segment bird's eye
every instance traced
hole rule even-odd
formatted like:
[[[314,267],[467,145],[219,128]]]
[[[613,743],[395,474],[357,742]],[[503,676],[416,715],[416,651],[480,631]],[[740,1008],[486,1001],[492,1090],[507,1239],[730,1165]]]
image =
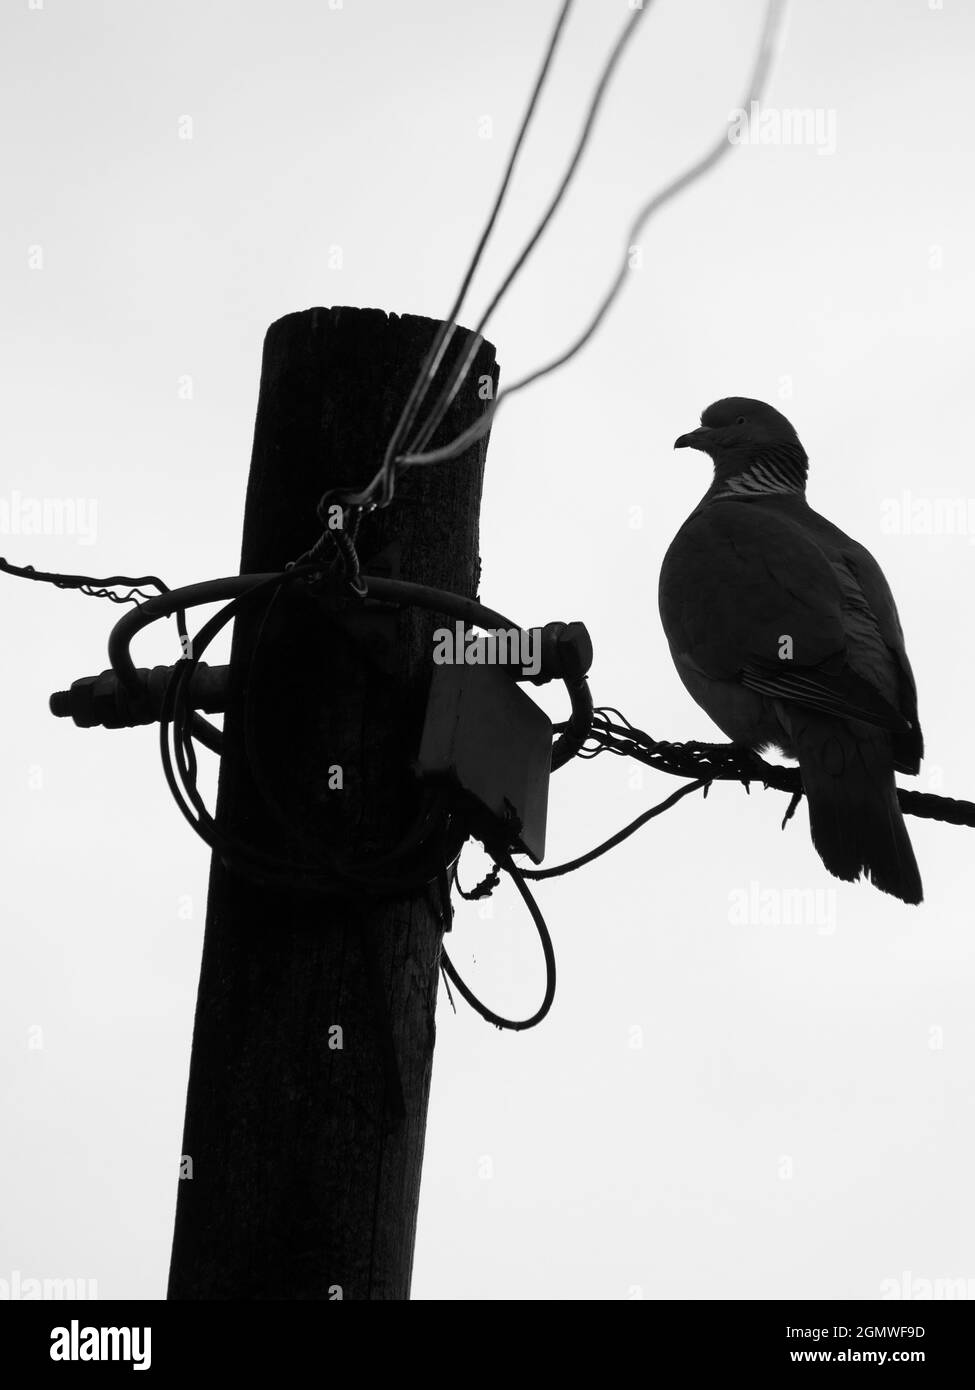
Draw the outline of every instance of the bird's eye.
[[[736,425],[743,425],[746,423],[746,419],[743,415],[736,418]]]

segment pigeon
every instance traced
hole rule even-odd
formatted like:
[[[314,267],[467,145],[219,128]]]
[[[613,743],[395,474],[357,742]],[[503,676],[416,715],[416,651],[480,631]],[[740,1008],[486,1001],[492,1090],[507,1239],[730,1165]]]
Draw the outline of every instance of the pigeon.
[[[702,413],[700,427],[677,438],[674,448],[694,448],[711,456],[714,480],[667,550],[660,573],[658,610],[677,671],[689,693],[733,743],[758,753],[772,747],[798,762],[814,846],[831,874],[850,883],[865,877],[879,889],[913,905],[922,902],[922,881],[897,798],[895,771],[916,775],[924,749],[914,680],[895,603],[882,571],[872,554],[807,505],[808,457],[791,423],[775,408],[754,399],[732,397],[715,402]]]

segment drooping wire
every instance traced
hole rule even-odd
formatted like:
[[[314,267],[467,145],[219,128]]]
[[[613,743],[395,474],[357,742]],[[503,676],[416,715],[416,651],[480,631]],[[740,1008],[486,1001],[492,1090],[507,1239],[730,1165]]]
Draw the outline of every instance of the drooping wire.
[[[398,423],[387,445],[382,467],[385,500],[391,499],[394,484],[393,473],[397,450],[403,438],[412,426],[435,377],[454,332],[461,309],[498,217],[552,63],[564,27],[574,0],[563,0],[499,187],[486,223],[446,320],[441,326],[428,359],[420,373]],[[428,420],[421,428],[410,448],[422,448],[435,431],[467,374],[483,342],[481,333],[488,315],[484,315],[476,328],[466,332],[466,350],[452,385],[445,387]],[[509,283],[517,271],[517,267],[508,277]]]
[[[710,783],[710,779],[702,778],[680,788],[655,806],[644,812],[618,832],[592,850],[570,861],[549,868],[533,870],[518,865],[522,878],[534,881],[563,876],[593,861],[622,843],[651,820],[669,810],[682,799],[696,791],[703,789],[706,796]],[[495,859],[490,870],[472,890],[466,891],[461,887],[458,875],[458,864],[454,866],[453,883],[462,898],[469,901],[489,897],[499,885],[501,863]]]
[[[40,571],[31,565],[15,566],[0,556],[0,570],[13,576],[51,584],[60,589],[77,589],[91,597],[104,598],[118,604],[129,602],[136,604],[152,596],[143,592],[143,586],[152,586],[160,592],[169,592],[168,587],[157,576],[151,575],[136,577],[117,575],[101,578],[84,575],[55,573]],[[112,589],[125,586],[129,591],[124,594],[113,593]]]
[[[684,785],[664,800],[643,813],[618,832],[592,850],[568,862],[545,869],[531,870],[522,867],[521,871],[526,879],[539,880],[565,875],[593,861],[622,843],[648,822],[670,809],[685,796],[702,789],[706,792],[710,784],[705,778]]]
[[[444,385],[429,419],[413,441],[405,457],[409,458],[421,452],[439,425],[468,374],[480,343],[483,330],[543,236],[568,191],[593,131],[605,95],[617,65],[635,33],[638,24],[649,10],[652,0],[646,0],[646,4],[633,11],[608,56],[591,97],[577,141],[561,180],[546,209],[518,256],[484,311],[474,331],[478,339],[461,361],[451,380]]]
[[[457,319],[498,217],[553,60],[563,29],[574,0],[563,0],[500,184],[484,227],[447,318],[441,323],[424,359],[419,372],[388,442],[380,469],[363,490],[343,496],[346,504],[357,507],[371,507],[376,490],[382,488],[382,499],[378,505],[385,506],[392,499],[396,453],[405,437],[414,424],[418,413],[435,378],[454,333]],[[473,346],[464,361],[472,362],[481,343],[479,331],[467,333],[468,344]],[[328,496],[338,496],[334,489]]]
[[[637,213],[627,234],[625,251],[617,273],[589,323],[571,345],[557,356],[504,389],[489,403],[477,421],[453,440],[436,450],[411,452],[397,457],[396,462],[399,467],[427,466],[447,462],[457,458],[488,432],[503,401],[565,365],[581,351],[597,332],[621,292],[628,277],[630,247],[652,216],[673,199],[712,170],[733,147],[727,127],[705,154],[650,198]],[[757,53],[741,109],[752,110],[751,103],[759,101],[775,56],[787,0],[769,0]]]
[[[523,1020],[512,1020],[496,1013],[483,1003],[466,984],[458,973],[445,949],[441,948],[441,966],[447,977],[470,1006],[486,1020],[501,1030],[523,1031],[538,1025],[549,1012],[554,998],[556,983],[556,964],[553,943],[542,913],[525,881],[524,871],[515,865],[506,850],[494,855],[500,867],[511,877],[531,916],[542,948],[546,974],[546,984],[542,1002],[534,1014]]]
[[[482,330],[549,225],[575,175],[615,68],[652,0],[633,11],[602,70],[566,171],[544,214],[473,331],[467,331],[467,345],[432,409],[403,454],[396,450],[413,425],[437,373],[455,329],[457,317],[495,221],[552,60],[569,7],[567,0],[559,15],[495,203],[448,319],[441,323],[386,448],[381,467],[365,488],[354,494],[333,489],[322,501],[342,493],[348,505],[358,507],[386,506],[393,498],[397,468],[433,465],[454,460],[487,433],[503,400],[569,363],[596,334],[627,281],[631,243],[653,215],[697,180],[705,176],[732,147],[727,128],[706,154],[658,192],[638,211],[628,232],[622,263],[586,329],[562,353],[502,390],[473,425],[443,447],[428,452],[425,447],[441,423],[468,374],[483,340]],[[764,23],[743,107],[747,109],[761,97],[776,50],[787,0],[768,0]],[[381,488],[380,502],[373,500]]]
[[[120,575],[97,578],[91,576],[40,571],[31,565],[15,566],[0,556],[0,570],[13,576],[50,584],[63,590],[76,589],[88,596],[105,599],[117,604],[132,603],[137,605],[153,596],[142,591],[145,585],[153,587],[160,593],[167,593],[171,590],[161,579],[154,575],[135,577]],[[181,646],[185,654],[188,640],[185,611],[179,608],[174,614]],[[114,593],[114,589],[124,587],[128,591],[122,594]]]

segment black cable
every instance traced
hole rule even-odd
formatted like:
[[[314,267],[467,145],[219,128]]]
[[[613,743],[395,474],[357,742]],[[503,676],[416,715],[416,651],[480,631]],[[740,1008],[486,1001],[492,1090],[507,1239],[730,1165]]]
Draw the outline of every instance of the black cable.
[[[193,645],[192,654],[176,665],[166,691],[160,717],[160,748],[164,774],[174,798],[187,821],[211,849],[236,866],[246,863],[250,869],[260,865],[262,878],[303,873],[303,867],[244,843],[218,829],[201,798],[189,770],[186,746],[190,738],[185,698],[191,673],[214,637],[238,610],[241,603],[254,596],[255,590],[251,588],[230,602],[202,628]],[[169,745],[170,724],[172,724],[176,762],[180,775],[177,780]],[[271,582],[276,585],[288,581],[285,575],[276,575]],[[256,585],[258,592],[269,585]],[[191,804],[196,812],[196,817],[190,812]]]
[[[621,830],[591,851],[573,860],[551,868],[536,870],[520,869],[527,879],[540,880],[564,875],[594,860],[626,840],[645,824],[672,807],[681,799],[695,791],[708,788],[710,782],[702,779],[686,785],[649,810],[643,813]]]
[[[544,956],[546,975],[546,984],[542,1003],[533,1015],[523,1020],[513,1020],[497,1014],[482,1002],[465,983],[454,967],[446,950],[441,947],[441,966],[446,975],[469,1005],[487,1021],[502,1030],[523,1031],[538,1025],[548,1013],[554,999],[556,983],[556,964],[553,944],[543,916],[524,879],[524,874],[513,862],[509,854],[505,851],[497,856],[498,864],[512,879],[528,909],[537,931]]]
[[[711,782],[702,779],[684,786],[657,805],[643,813],[621,830],[592,850],[577,858],[557,866],[536,870],[518,866],[523,878],[535,881],[565,875],[593,861],[626,840],[645,824],[671,808],[681,799],[697,790],[704,789],[705,795]],[[494,861],[491,869],[473,889],[465,891],[460,884],[457,864],[454,868],[453,883],[462,898],[471,901],[489,897],[500,882],[499,863]]]
[[[765,788],[783,791],[794,797],[803,793],[799,768],[770,764],[748,749],[730,743],[676,742],[659,741],[629,723],[618,711],[602,708],[595,711],[589,741],[595,746],[583,750],[581,756],[592,758],[604,752],[631,758],[647,766],[673,775],[712,782],[721,780],[738,781],[747,788],[752,781],[761,782]],[[898,804],[905,814],[975,828],[975,803],[905,788],[897,787]],[[609,713],[617,716],[615,721],[608,718]]]
[[[115,575],[100,579],[91,576],[38,571],[33,565],[15,566],[0,556],[0,570],[13,576],[50,584],[62,590],[76,589],[88,596],[107,599],[116,604],[132,603],[136,605],[153,597],[143,592],[143,586],[154,586],[160,594],[170,593],[169,587],[156,575],[136,577]],[[196,735],[209,747],[219,752],[221,744],[220,732],[199,715],[195,715]],[[177,609],[174,614],[181,651],[186,655],[189,641],[185,610]],[[128,592],[120,595],[112,592],[112,587],[128,587]]]
[[[321,506],[330,498],[342,499],[350,505],[371,507],[375,491],[382,484],[383,494],[378,506],[387,506],[392,499],[395,487],[395,457],[401,442],[412,428],[424,400],[432,385],[457,326],[456,321],[499,214],[521,150],[547,77],[565,22],[574,0],[563,0],[502,178],[501,184],[492,204],[487,221],[446,319],[442,321],[428,350],[386,447],[380,468],[368,485],[357,493],[351,493],[346,489],[333,489],[323,497]],[[451,391],[444,413],[466,374],[480,344],[478,331],[466,331],[466,339],[471,356],[462,355],[463,372]]]
[[[585,114],[583,125],[567,167],[553,196],[532,233],[483,313],[472,335],[475,340],[461,360],[452,378],[446,382],[430,416],[406,451],[406,456],[420,454],[441,422],[470,370],[485,326],[520,273],[547,229],[570,187],[591,135],[610,80],[621,57],[653,0],[646,0],[646,4],[634,10],[613,47],[601,73]]]
[[[498,863],[493,863],[491,868],[472,890],[464,891],[459,879],[459,861],[454,866],[452,878],[452,883],[461,898],[467,901],[476,901],[490,896],[500,882],[500,870]]]
[[[547,229],[567,193],[592,134],[604,98],[615,70],[627,47],[633,38],[637,27],[651,7],[652,0],[646,0],[638,8],[634,9],[615,42],[601,72],[587,108],[582,127],[565,172],[549,204],[522,250],[486,309],[476,329],[481,331],[528,260]]]
[[[417,817],[394,849],[366,863],[340,862],[332,856],[323,856],[324,862],[303,864],[265,851],[219,829],[197,790],[188,700],[192,672],[214,638],[239,611],[241,606],[271,587],[272,597],[287,583],[300,576],[293,570],[277,574],[237,595],[204,625],[194,642],[192,655],[178,664],[168,685],[160,717],[160,748],[166,780],[182,813],[199,836],[228,863],[253,878],[319,894],[348,894],[351,890],[381,897],[419,891],[434,879],[441,866],[437,852],[444,834],[445,792],[425,792]],[[176,768],[169,747],[169,725],[172,723]]]
[[[714,167],[733,147],[726,128],[706,153],[647,201],[637,213],[627,233],[624,254],[611,284],[586,327],[568,347],[555,357],[502,390],[486,407],[476,421],[453,440],[437,449],[397,456],[400,467],[428,466],[453,461],[487,433],[501,404],[511,396],[564,366],[581,351],[596,334],[629,277],[629,253],[631,245],[654,214]],[[786,0],[768,0],[765,20],[746,95],[739,109],[751,110],[753,103],[760,99],[774,54]],[[632,26],[623,32],[624,41],[632,32]],[[613,51],[611,63],[618,57],[618,50]]]
[[[77,589],[89,596],[103,598],[118,604],[131,602],[136,604],[153,596],[141,592],[143,586],[154,586],[161,592],[168,592],[167,586],[156,576],[148,575],[136,578],[122,575],[115,575],[100,579],[88,575],[63,574],[36,570],[34,566],[15,566],[0,556],[0,570],[13,576],[51,584],[60,589]],[[111,588],[127,586],[131,592],[121,595],[110,592]]]
[[[320,568],[314,564],[305,564],[285,571],[232,576],[202,582],[156,596],[124,615],[110,633],[108,643],[109,663],[123,686],[141,696],[141,687],[130,649],[131,642],[142,628],[180,608],[188,608],[228,598],[241,598],[273,583],[320,575]],[[418,606],[484,629],[522,630],[505,616],[466,596],[436,589],[426,585],[366,575],[364,579],[370,596],[387,602]],[[565,765],[587,737],[592,718],[592,698],[585,676],[562,677],[572,708],[572,715],[568,723],[559,728],[560,736],[552,747],[552,770]]]
[[[173,613],[178,608],[190,608],[222,600],[242,597],[274,583],[321,576],[321,566],[312,563],[277,571],[228,576],[196,583],[151,597],[123,616],[114,626],[108,640],[108,660],[122,685],[136,693],[141,694],[141,686],[129,648],[136,635],[146,626]],[[425,585],[367,575],[366,579],[370,596],[393,603],[416,606],[460,619],[470,625],[488,628],[521,629],[505,616],[466,596],[436,589]]]

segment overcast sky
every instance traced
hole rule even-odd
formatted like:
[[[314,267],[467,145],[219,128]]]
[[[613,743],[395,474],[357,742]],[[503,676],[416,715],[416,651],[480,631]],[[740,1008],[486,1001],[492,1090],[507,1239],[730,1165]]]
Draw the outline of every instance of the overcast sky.
[[[557,947],[560,987],[550,1019],[530,1034],[501,1034],[441,996],[414,1279],[417,1299],[869,1298],[919,1279],[974,1278],[971,1085],[975,844],[970,830],[908,819],[927,894],[920,909],[830,878],[810,844],[805,806],[782,833],[783,795],[726,783],[682,803],[602,861],[538,890]],[[557,6],[540,0],[273,0],[4,0],[0,14],[3,216],[0,220],[0,553],[13,563],[96,574],[158,572],[171,586],[236,571],[263,335],[276,317],[318,304],[445,315],[493,195]],[[660,739],[720,738],[676,678],[656,612],[657,571],[669,541],[710,481],[705,456],[671,447],[712,399],[736,393],[768,400],[792,419],[811,457],[809,501],[877,556],[896,596],[917,680],[927,751],[919,788],[975,799],[971,632],[975,547],[970,331],[975,314],[972,86],[975,10],[957,0],[796,0],[766,104],[819,112],[803,143],[746,145],[647,228],[624,298],[585,354],[502,411],[490,442],[482,524],[483,600],[527,625],[581,618],[594,638],[593,694]],[[165,1296],[209,857],[168,798],[153,730],[83,731],[47,713],[48,694],[106,666],[105,639],[120,611],[107,603],[0,575],[7,661],[0,739],[3,938],[0,1020],[4,1123],[0,1276],[93,1278],[101,1298]],[[545,360],[577,333],[612,275],[635,206],[715,139],[741,95],[761,21],[760,0],[656,0],[626,58],[565,208],[490,328],[505,382]],[[600,63],[629,12],[622,0],[579,0],[465,323],[486,303],[560,176]],[[557,773],[549,806],[549,861],[586,851],[678,785],[608,756]],[[455,965],[500,1012],[533,1011],[543,983],[537,944],[512,889],[503,888],[488,921],[464,904],[452,940]],[[43,501],[75,505],[71,534],[29,533]],[[139,664],[175,660],[172,625],[137,646]],[[814,909],[787,921],[794,895],[813,892]]]

